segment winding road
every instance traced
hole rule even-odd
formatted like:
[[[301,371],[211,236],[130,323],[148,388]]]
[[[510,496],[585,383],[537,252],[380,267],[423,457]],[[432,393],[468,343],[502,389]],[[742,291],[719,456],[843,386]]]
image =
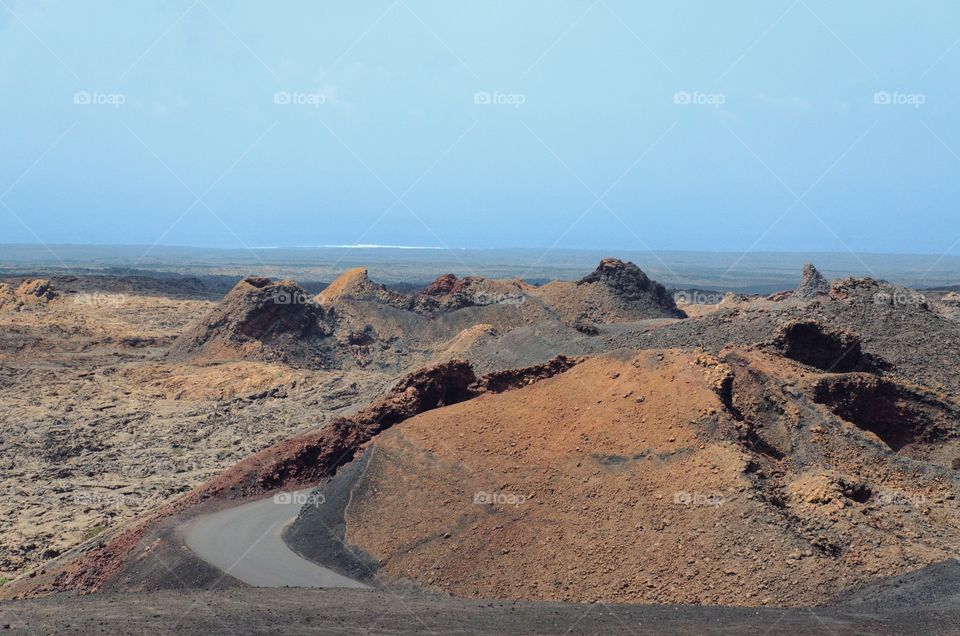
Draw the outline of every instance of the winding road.
[[[262,587],[369,588],[363,584],[303,558],[290,549],[281,536],[284,528],[295,520],[302,506],[310,498],[311,488],[252,502],[197,518],[184,527],[184,542],[195,555],[229,575],[251,586]]]

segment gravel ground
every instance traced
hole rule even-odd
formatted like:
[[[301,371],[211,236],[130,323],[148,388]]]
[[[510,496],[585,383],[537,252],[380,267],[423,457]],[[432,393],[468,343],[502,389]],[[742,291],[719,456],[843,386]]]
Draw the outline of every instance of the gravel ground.
[[[957,634],[960,616],[956,601],[889,612],[873,607],[785,610],[679,606],[629,606],[467,601],[410,594],[366,591],[286,589],[238,589],[218,592],[163,592],[125,595],[59,596],[0,604],[0,633],[23,634],[47,633],[66,634],[238,634],[261,633],[308,634],[634,634],[760,634],[777,635],[826,634],[835,636],[871,633],[896,634]]]

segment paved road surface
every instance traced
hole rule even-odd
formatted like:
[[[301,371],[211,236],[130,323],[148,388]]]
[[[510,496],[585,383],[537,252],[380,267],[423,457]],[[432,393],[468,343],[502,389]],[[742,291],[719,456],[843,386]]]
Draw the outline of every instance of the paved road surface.
[[[184,529],[185,544],[200,558],[244,583],[258,587],[319,587],[366,588],[367,586],[300,557],[288,547],[281,537],[282,529],[294,520],[312,490],[308,489],[260,500],[197,518]]]

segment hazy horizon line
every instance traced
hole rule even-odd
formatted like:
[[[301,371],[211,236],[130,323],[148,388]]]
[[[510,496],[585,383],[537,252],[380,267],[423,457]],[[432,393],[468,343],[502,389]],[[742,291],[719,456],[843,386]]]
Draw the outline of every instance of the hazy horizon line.
[[[793,250],[783,249],[747,250],[732,249],[722,250],[665,248],[661,249],[648,249],[605,247],[491,246],[484,247],[371,244],[268,245],[264,246],[221,246],[178,244],[153,245],[145,243],[60,243],[19,242],[15,243],[0,243],[0,248],[34,248],[51,250],[56,247],[77,248],[146,248],[150,250],[177,249],[248,252],[255,251],[342,249],[396,250],[453,252],[511,251],[640,253],[649,254],[671,253],[708,254],[735,254],[747,257],[751,255],[836,255],[853,257],[866,255],[877,256],[895,256],[932,257],[944,259],[960,259],[958,254],[932,252],[906,252],[839,250]]]

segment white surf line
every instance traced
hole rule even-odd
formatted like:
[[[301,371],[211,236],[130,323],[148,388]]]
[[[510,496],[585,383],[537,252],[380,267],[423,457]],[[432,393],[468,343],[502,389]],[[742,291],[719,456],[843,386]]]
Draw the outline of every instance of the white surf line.
[[[263,499],[197,518],[185,526],[183,534],[186,545],[197,557],[246,584],[257,587],[369,588],[369,586],[307,560],[292,551],[283,540],[281,535],[284,528],[295,520],[304,502],[308,500],[312,488]]]

